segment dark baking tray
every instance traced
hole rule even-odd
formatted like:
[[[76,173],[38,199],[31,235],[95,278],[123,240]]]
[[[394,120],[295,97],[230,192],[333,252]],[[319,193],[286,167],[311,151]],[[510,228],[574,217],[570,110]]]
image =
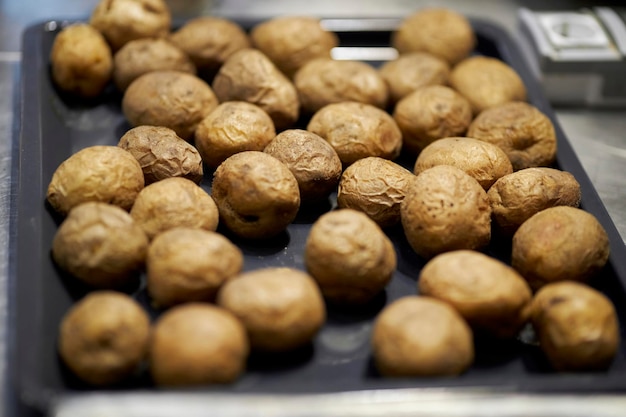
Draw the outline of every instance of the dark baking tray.
[[[19,136],[14,146],[13,171],[14,187],[11,211],[10,302],[11,319],[10,326],[9,373],[19,401],[32,409],[44,410],[52,403],[66,396],[79,396],[94,392],[71,376],[57,358],[56,345],[58,323],[70,306],[87,290],[58,271],[50,259],[51,242],[60,221],[45,205],[45,192],[53,172],[65,158],[84,147],[99,144],[114,145],[129,127],[121,114],[119,94],[111,91],[98,101],[87,103],[68,100],[58,93],[50,82],[48,58],[53,40],[63,21],[51,21],[29,27],[24,33]],[[287,355],[251,357],[247,373],[232,386],[206,388],[203,392],[282,394],[289,393],[306,394],[415,387],[478,388],[501,392],[561,392],[594,393],[626,390],[626,344],[622,344],[613,364],[607,372],[559,374],[552,372],[537,346],[517,340],[505,342],[477,340],[477,360],[468,372],[456,378],[418,378],[382,379],[373,368],[369,347],[369,336],[373,319],[384,305],[402,296],[415,293],[417,275],[424,262],[409,247],[399,226],[385,230],[395,243],[399,267],[386,291],[372,303],[356,310],[329,308],[328,321],[312,345]],[[626,273],[624,244],[559,125],[549,105],[509,34],[495,23],[475,19],[471,21],[478,38],[476,53],[501,58],[520,74],[528,90],[529,101],[550,117],[555,124],[559,148],[556,166],[575,175],[582,187],[582,207],[596,216],[609,233],[612,252],[608,265],[594,282],[595,286],[610,297],[618,309],[623,339],[626,334]],[[312,222],[322,213],[333,207],[333,198],[327,204],[304,208],[286,233],[267,241],[252,243],[233,238],[245,251],[245,270],[274,265],[289,265],[303,270],[303,245]],[[325,21],[326,26],[339,33],[342,46],[388,46],[391,31],[398,23],[398,19],[338,19]],[[131,381],[106,393],[157,393],[145,372]],[[507,242],[494,242],[485,252],[506,261],[510,250]],[[132,294],[144,305],[148,305],[145,291],[141,288]],[[207,173],[203,186],[209,189],[211,173]],[[256,22],[242,21],[248,28]],[[150,310],[154,318],[159,314]]]

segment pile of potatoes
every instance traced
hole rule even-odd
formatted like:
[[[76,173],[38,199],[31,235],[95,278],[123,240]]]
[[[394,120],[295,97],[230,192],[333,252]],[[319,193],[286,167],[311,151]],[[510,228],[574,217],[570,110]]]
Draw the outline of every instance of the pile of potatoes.
[[[258,24],[248,32],[234,22],[216,17],[198,17],[171,32],[171,17],[163,0],[113,0],[99,3],[89,22],[67,26],[57,34],[51,53],[51,77],[60,93],[93,101],[115,88],[120,92],[122,109],[131,127],[114,146],[89,146],[68,157],[54,172],[47,191],[47,205],[63,219],[52,244],[52,258],[59,268],[94,289],[69,310],[61,323],[58,348],[65,365],[82,380],[96,386],[111,386],[135,375],[146,361],[153,380],[159,387],[233,382],[244,372],[250,352],[281,353],[310,344],[326,320],[327,304],[359,309],[383,291],[397,270],[397,255],[387,231],[398,227],[426,266],[414,272],[416,291],[384,307],[375,321],[371,341],[373,359],[380,374],[388,376],[459,375],[473,364],[475,336],[511,340],[530,322],[548,361],[559,371],[599,370],[609,366],[619,346],[619,326],[612,303],[590,285],[609,259],[609,243],[605,230],[593,216],[579,208],[580,186],[572,175],[554,167],[558,143],[551,120],[526,100],[526,89],[519,75],[503,61],[472,54],[477,42],[468,20],[450,9],[422,8],[402,21],[390,40],[400,56],[377,69],[363,62],[335,60],[330,56],[339,39],[311,17],[278,17]],[[286,231],[302,207],[330,204],[333,208],[314,221],[302,251],[304,269],[281,267],[244,271],[245,258],[232,237],[258,245]],[[144,277],[146,290],[153,307],[161,312],[155,323],[128,293]],[[485,254],[493,239],[511,243],[510,266]]]

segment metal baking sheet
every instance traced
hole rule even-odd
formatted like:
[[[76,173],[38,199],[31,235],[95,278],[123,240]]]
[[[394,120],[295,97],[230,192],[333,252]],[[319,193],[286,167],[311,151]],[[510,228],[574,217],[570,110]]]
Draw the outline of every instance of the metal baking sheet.
[[[63,315],[88,290],[55,268],[50,256],[51,242],[60,221],[45,204],[46,189],[54,171],[63,160],[84,147],[99,144],[114,145],[129,127],[120,110],[120,95],[112,90],[95,102],[69,101],[56,91],[50,80],[48,56],[55,36],[64,22],[50,21],[28,27],[23,36],[23,59],[21,82],[20,128],[13,159],[13,199],[11,209],[10,285],[10,324],[9,375],[16,399],[23,410],[40,412],[68,398],[86,400],[95,394],[127,400],[135,395],[143,402],[153,396],[173,394],[154,388],[146,372],[120,387],[96,391],[84,385],[68,372],[58,358],[56,348],[58,326]],[[476,340],[476,361],[469,371],[457,378],[380,378],[372,364],[369,339],[374,316],[388,303],[402,296],[416,293],[417,276],[424,262],[410,249],[399,226],[385,230],[394,242],[398,257],[398,268],[386,291],[365,307],[356,309],[329,308],[327,322],[312,344],[291,354],[251,356],[246,373],[235,384],[185,392],[177,401],[182,411],[192,395],[222,395],[235,401],[237,397],[251,394],[265,396],[292,394],[295,401],[321,393],[385,391],[413,388],[457,390],[474,389],[490,392],[606,393],[626,390],[626,347],[622,345],[612,366],[607,372],[559,374],[552,372],[537,346],[517,340],[508,341]],[[582,207],[596,216],[609,233],[612,254],[608,264],[593,284],[610,297],[618,309],[622,339],[626,334],[626,248],[556,119],[540,88],[525,63],[514,41],[497,23],[480,20],[471,20],[479,41],[475,53],[500,58],[517,70],[526,85],[530,102],[550,117],[555,125],[559,146],[556,167],[571,172],[582,185]],[[302,208],[296,220],[286,232],[273,239],[254,243],[235,239],[245,253],[245,270],[277,265],[289,265],[303,270],[303,247],[310,226],[317,217],[334,206],[332,196],[328,204]],[[361,48],[369,53],[378,48],[389,56],[389,39],[398,19],[327,19],[323,24],[339,34],[342,47]],[[507,262],[510,250],[506,242],[494,242],[485,250],[489,254]],[[140,288],[132,294],[156,317],[159,313],[150,309],[144,288]],[[211,175],[208,171],[202,185],[209,191]],[[248,28],[256,22],[240,22]],[[374,53],[373,65],[379,61]]]

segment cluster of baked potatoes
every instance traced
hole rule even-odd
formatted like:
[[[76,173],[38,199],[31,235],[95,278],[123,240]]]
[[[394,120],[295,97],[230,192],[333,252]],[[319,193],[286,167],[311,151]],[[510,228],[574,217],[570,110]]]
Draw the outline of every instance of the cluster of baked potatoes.
[[[58,346],[63,363],[83,381],[98,386],[116,384],[134,375],[146,359],[154,384],[165,386],[234,382],[244,371],[250,351],[281,353],[309,344],[326,320],[326,302],[358,309],[382,292],[397,268],[396,253],[385,229],[401,226],[409,244],[426,264],[415,272],[417,291],[385,306],[375,321],[371,338],[372,354],[379,373],[389,376],[457,375],[469,369],[474,359],[474,337],[516,338],[529,322],[549,362],[558,371],[602,370],[610,366],[619,345],[619,325],[610,299],[587,284],[606,264],[610,246],[605,230],[592,215],[578,208],[581,188],[573,175],[554,168],[557,143],[552,121],[526,100],[525,84],[510,66],[495,58],[472,54],[476,41],[470,22],[452,10],[431,8],[419,10],[402,21],[389,40],[400,55],[377,69],[363,62],[333,59],[331,54],[339,39],[312,17],[278,17],[256,24],[248,33],[234,21],[207,16],[189,20],[172,33],[170,14],[163,0],[102,0],[87,23],[68,25],[57,34],[51,53],[51,76],[60,94],[96,101],[114,87],[122,94],[122,110],[131,127],[115,146],[91,146],[74,153],[56,169],[47,191],[48,206],[64,218],[52,243],[52,258],[62,270],[95,289],[69,310],[61,323]],[[336,191],[337,206],[313,221],[303,252],[305,269],[267,268],[245,272],[242,251],[226,235],[264,245],[263,240],[284,232],[303,205],[327,205]],[[147,292],[154,307],[164,311],[153,324],[142,306],[122,290],[136,284],[145,269]],[[511,245],[511,266],[485,254],[483,250],[495,239]],[[413,173],[397,162],[401,159],[414,161]],[[216,232],[219,223],[227,235]]]

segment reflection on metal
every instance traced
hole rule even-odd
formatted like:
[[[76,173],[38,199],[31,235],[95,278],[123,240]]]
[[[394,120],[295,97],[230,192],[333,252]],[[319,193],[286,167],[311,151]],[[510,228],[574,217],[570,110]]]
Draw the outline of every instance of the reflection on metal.
[[[373,61],[387,61],[396,59],[399,55],[397,49],[390,47],[336,47],[331,50],[331,57],[336,60],[350,60]]]

